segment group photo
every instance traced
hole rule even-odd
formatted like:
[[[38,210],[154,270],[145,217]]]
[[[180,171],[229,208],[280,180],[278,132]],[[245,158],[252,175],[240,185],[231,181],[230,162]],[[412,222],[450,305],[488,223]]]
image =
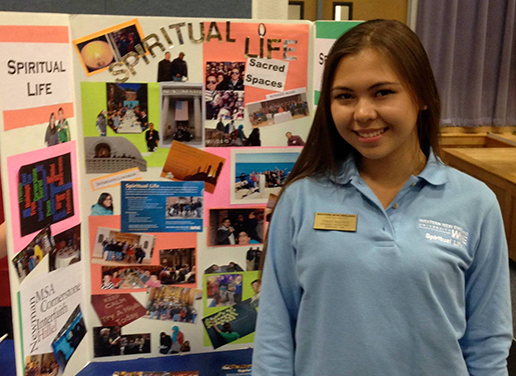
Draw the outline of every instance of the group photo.
[[[249,112],[249,119],[252,127],[256,127],[277,124],[298,119],[309,116],[309,111],[306,93],[305,92],[297,94],[271,99],[259,102],[250,103],[246,106]]]
[[[206,295],[207,297],[206,306],[209,307],[232,306],[242,301],[242,275],[238,274],[222,274],[224,275],[206,276]]]
[[[263,243],[264,225],[264,208],[250,209],[247,208],[243,209],[211,209],[209,219],[209,233],[208,246],[223,246],[240,245],[259,244]]]
[[[150,265],[154,248],[155,236],[143,233],[124,233],[118,230],[100,227],[97,230],[96,241],[93,246],[92,263],[107,265],[137,264]]]
[[[203,218],[203,197],[166,197],[166,219],[173,219],[198,218]]]
[[[100,136],[106,136],[106,124],[116,133],[122,134],[125,133],[141,133],[147,130],[149,126],[148,115],[148,95],[147,84],[127,83],[120,84],[110,83],[106,83],[107,99],[107,120],[102,112],[97,119],[97,126]]]
[[[163,286],[159,288],[152,288],[149,293],[149,297],[147,305],[147,314],[143,317],[153,320],[161,320],[195,324],[198,315],[198,311],[195,307],[195,301],[202,298],[202,290],[169,286]]]
[[[278,152],[280,151],[263,152],[245,151],[247,152],[232,151],[233,161],[232,170],[233,188],[231,194],[231,204],[251,202],[254,203],[266,203],[270,194],[278,195],[282,188],[297,160],[300,152]]]

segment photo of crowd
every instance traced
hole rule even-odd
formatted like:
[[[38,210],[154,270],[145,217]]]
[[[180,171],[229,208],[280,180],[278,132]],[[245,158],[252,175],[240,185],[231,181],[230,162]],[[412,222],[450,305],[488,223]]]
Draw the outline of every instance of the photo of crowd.
[[[261,244],[263,241],[264,225],[264,208],[257,209],[214,209],[210,210],[210,223],[208,246],[214,246],[244,245],[255,244]]]
[[[170,249],[160,250],[160,263],[163,269],[158,276],[158,278],[163,285],[182,284],[196,283],[196,263],[195,248],[179,248],[177,249]]]
[[[222,119],[226,120],[231,119],[244,119],[244,88],[245,62],[207,62],[206,66],[205,79],[206,90],[205,91],[206,113],[206,119],[211,120]]]
[[[124,233],[114,229],[99,227],[97,231],[96,241],[94,245],[93,252],[92,263],[107,265],[140,264],[149,265],[151,262],[155,239],[155,235],[134,233]]]
[[[259,102],[248,103],[247,107],[249,112],[249,118],[252,127],[257,127],[276,124],[284,122],[298,119],[309,116],[308,101],[307,103],[306,93],[302,93],[271,99]]]
[[[147,84],[126,83],[122,84],[106,83],[107,99],[107,125],[116,133],[141,133],[145,131],[149,128],[148,113],[148,97]],[[106,120],[103,111],[97,116],[97,126],[100,136],[106,136]]]
[[[233,171],[234,186],[232,193],[232,204],[248,202],[259,203],[266,203],[270,194],[279,194],[295,164],[300,152],[248,152],[244,153],[234,152],[234,160],[235,162]]]
[[[16,254],[12,261],[19,278],[20,283],[30,274],[43,259],[46,255],[52,251],[55,245],[54,240],[51,235],[50,226],[47,226],[37,234],[34,238],[23,250]]]
[[[167,197],[166,202],[166,219],[173,219],[196,218],[203,218],[203,197]]]
[[[120,326],[104,326],[102,327],[93,327],[94,337],[94,357],[120,356],[124,355],[147,354],[151,352],[151,333],[122,335]]]
[[[26,357],[25,362],[25,376],[57,376],[59,373],[59,366],[55,359],[54,353],[47,353],[45,354],[33,355]]]
[[[198,314],[197,310],[194,305],[196,299],[200,299],[202,295],[201,290],[187,288],[168,286],[163,286],[159,288],[151,288],[149,295],[149,300],[147,306],[147,313],[144,317],[149,319],[162,320],[194,324]]]
[[[206,295],[207,297],[206,306],[210,307],[231,306],[242,301],[242,275],[238,274],[223,274],[225,275],[210,276],[206,276]]]

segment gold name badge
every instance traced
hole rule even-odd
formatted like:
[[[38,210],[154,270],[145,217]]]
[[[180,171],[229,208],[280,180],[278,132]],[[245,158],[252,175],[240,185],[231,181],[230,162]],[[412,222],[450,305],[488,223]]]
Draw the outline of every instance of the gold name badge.
[[[322,213],[315,213],[314,229],[319,230],[332,230],[341,231],[356,232],[357,224],[357,215],[351,214]]]

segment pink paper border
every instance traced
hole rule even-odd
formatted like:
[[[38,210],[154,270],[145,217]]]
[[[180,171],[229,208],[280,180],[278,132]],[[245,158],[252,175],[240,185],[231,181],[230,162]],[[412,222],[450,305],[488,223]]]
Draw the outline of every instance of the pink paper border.
[[[80,223],[79,193],[78,186],[77,153],[76,141],[71,141],[65,143],[13,156],[7,158],[7,166],[9,195],[11,206],[12,236],[15,254],[27,246],[34,237],[37,231],[22,237],[20,230],[20,222],[18,206],[18,177],[19,171],[22,166],[31,164],[68,153],[70,153],[71,160],[72,180],[74,196],[74,215],[71,217],[51,225],[52,234],[58,234]]]

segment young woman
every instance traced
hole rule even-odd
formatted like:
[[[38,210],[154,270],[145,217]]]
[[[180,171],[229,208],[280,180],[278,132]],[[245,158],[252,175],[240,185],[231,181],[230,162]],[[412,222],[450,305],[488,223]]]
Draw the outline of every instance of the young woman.
[[[360,24],[337,40],[327,58],[319,104],[307,142],[291,174],[273,215],[264,267],[253,361],[253,375],[337,375],[428,376],[507,375],[506,360],[512,337],[507,245],[499,206],[495,195],[482,183],[442,164],[438,157],[438,136],[440,104],[435,82],[426,54],[416,35],[406,26],[396,21],[375,20]]]
[[[49,119],[49,123],[46,130],[45,139],[45,143],[49,146],[53,146],[58,144],[59,143],[57,129],[55,121],[55,116],[54,112],[52,112]]]
[[[97,203],[93,205],[92,204],[91,215],[94,216],[109,215],[113,215],[114,210],[112,201],[113,201],[112,197],[109,193],[105,193],[105,192],[100,195]]]

